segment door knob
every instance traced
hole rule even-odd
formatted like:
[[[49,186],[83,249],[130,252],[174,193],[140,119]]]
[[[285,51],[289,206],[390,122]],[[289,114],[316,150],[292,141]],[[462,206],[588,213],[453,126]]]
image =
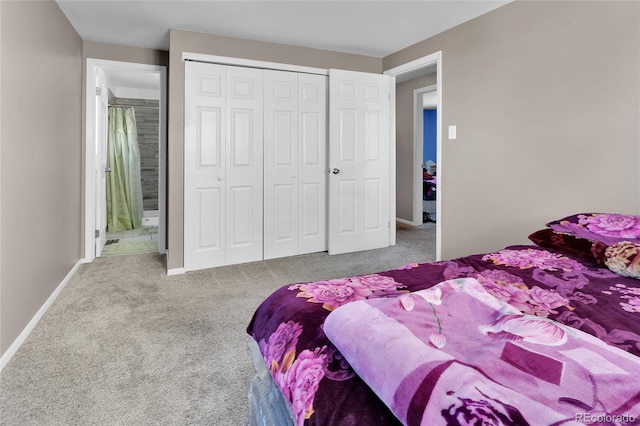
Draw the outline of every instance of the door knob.
[[[219,181],[223,181],[223,177],[218,177],[217,180]]]
[[[105,173],[108,173],[112,172],[112,168],[105,168]]]
[[[291,179],[296,179],[297,176],[295,175],[290,176],[293,178]]]
[[[336,168],[334,168],[330,171],[334,174],[339,174],[340,172],[340,170]]]

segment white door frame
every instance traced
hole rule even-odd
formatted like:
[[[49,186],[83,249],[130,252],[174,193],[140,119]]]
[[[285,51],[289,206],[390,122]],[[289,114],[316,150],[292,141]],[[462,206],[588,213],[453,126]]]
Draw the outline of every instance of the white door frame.
[[[91,262],[96,258],[94,239],[95,231],[98,225],[96,221],[97,197],[95,192],[97,175],[97,142],[95,136],[96,97],[95,84],[95,77],[98,69],[116,69],[132,71],[157,72],[160,78],[159,127],[159,188],[158,195],[159,209],[158,250],[161,254],[165,254],[166,238],[166,112],[167,105],[166,82],[166,67],[162,66],[87,58],[85,78],[85,156],[84,160],[85,170],[85,198],[84,207],[85,211],[84,242],[84,262]]]
[[[443,193],[442,178],[443,174],[442,153],[442,118],[443,114],[442,101],[442,52],[438,51],[388,70],[383,73],[397,77],[436,65],[436,85],[438,103],[437,126],[437,145],[438,191],[439,195]],[[443,217],[442,214],[442,196],[437,196],[436,201],[436,261],[441,260],[441,226]],[[393,110],[391,117],[393,134],[395,135],[396,122],[395,111],[395,90],[392,90],[392,101],[391,106]],[[422,173],[420,162],[414,157],[413,165],[414,171],[414,177],[418,173]],[[416,151],[414,141],[414,156]],[[423,197],[419,195],[420,203]]]

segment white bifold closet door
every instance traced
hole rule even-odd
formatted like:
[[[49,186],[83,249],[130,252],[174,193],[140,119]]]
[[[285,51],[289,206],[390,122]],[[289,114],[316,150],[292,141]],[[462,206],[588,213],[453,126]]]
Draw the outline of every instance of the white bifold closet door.
[[[185,66],[185,158],[184,263],[185,271],[258,260],[262,260],[263,238],[263,102],[262,70],[215,65],[186,61]]]
[[[332,254],[386,247],[390,242],[391,230],[390,210],[395,201],[390,195],[391,176],[390,91],[392,78],[380,75],[331,69],[328,76],[285,71],[268,70],[185,61],[184,247],[184,267],[186,271],[327,250]]]
[[[264,70],[264,94],[265,128],[264,147],[264,258],[268,259],[327,250],[326,223],[326,193],[327,177],[326,160],[327,76],[282,71]]]

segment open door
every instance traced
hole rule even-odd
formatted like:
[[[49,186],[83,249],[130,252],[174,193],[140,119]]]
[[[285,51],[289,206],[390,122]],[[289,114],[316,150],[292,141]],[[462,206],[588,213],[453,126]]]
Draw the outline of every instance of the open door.
[[[108,91],[106,82],[106,78],[102,69],[98,69],[96,73],[96,119],[95,124],[96,136],[96,186],[97,201],[96,210],[96,226],[97,230],[95,238],[95,256],[100,257],[106,241],[106,225],[107,221],[106,217],[107,213],[106,200],[106,175],[109,171],[107,169],[107,131],[108,121]]]
[[[392,167],[390,151],[391,140],[390,125],[390,91],[393,78],[389,76],[341,70],[330,70],[329,107],[329,254],[337,254],[386,247],[390,244],[390,203],[395,204],[395,200],[390,200],[390,171]]]

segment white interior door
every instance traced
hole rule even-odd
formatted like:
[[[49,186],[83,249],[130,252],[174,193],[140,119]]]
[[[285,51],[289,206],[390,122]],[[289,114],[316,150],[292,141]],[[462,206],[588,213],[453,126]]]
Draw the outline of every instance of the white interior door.
[[[185,65],[185,127],[184,240],[184,270],[193,270],[224,265],[226,261],[225,255],[226,235],[225,227],[226,163],[225,126],[226,118],[226,67],[187,61]]]
[[[226,264],[231,264],[261,260],[263,255],[263,97],[262,70],[242,67],[227,67],[227,100],[226,141],[227,145],[225,186],[226,192]]]
[[[98,187],[96,189],[97,198],[96,215],[96,221],[97,233],[95,241],[95,256],[99,257],[105,244],[106,240],[107,209],[106,204],[106,176],[109,172],[107,169],[107,145],[108,123],[108,93],[105,75],[101,68],[96,71],[96,118],[95,123],[96,139],[96,183]]]
[[[390,76],[339,70],[330,70],[329,107],[330,132],[329,137],[329,253],[336,254],[385,247],[389,245],[390,226],[389,203],[396,201],[390,199],[390,112]]]

